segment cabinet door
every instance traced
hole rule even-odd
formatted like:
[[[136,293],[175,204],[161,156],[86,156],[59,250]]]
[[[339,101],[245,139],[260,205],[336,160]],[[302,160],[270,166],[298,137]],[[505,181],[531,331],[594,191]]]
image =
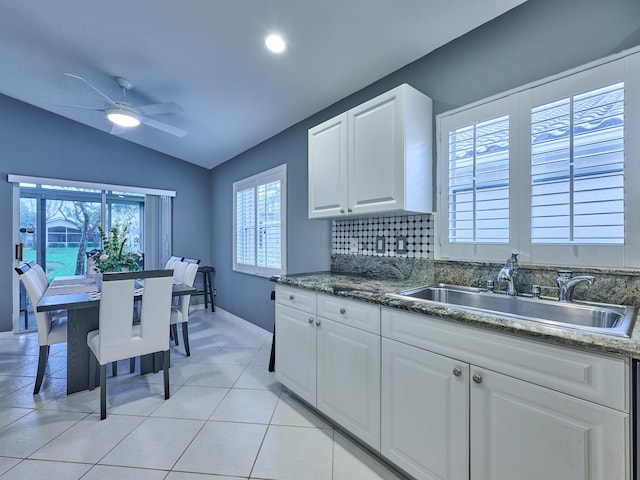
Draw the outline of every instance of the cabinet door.
[[[468,402],[469,384],[469,368],[468,364],[395,341],[382,338],[382,415],[381,450],[382,454],[417,479],[460,480],[469,478],[468,462],[469,458],[468,442],[469,414]]]
[[[629,424],[629,419],[627,414],[501,374],[472,367],[471,374],[480,376],[481,383],[471,382],[471,458],[471,480],[627,480],[630,476],[629,446],[626,441]]]
[[[317,405],[318,409],[378,451],[380,447],[380,336],[318,317],[320,323],[317,329],[318,358],[317,362]]]
[[[348,172],[347,167],[347,114],[346,112],[309,130],[308,135],[308,160],[309,218],[335,217],[346,213],[347,205]]]
[[[367,102],[349,111],[349,194],[348,205],[354,214],[360,214],[402,209],[404,205],[404,141],[401,108],[401,90],[394,89]]]
[[[280,304],[276,304],[276,366],[275,376],[277,380],[306,401],[315,406],[316,402],[316,335],[315,316],[310,313],[288,307]]]

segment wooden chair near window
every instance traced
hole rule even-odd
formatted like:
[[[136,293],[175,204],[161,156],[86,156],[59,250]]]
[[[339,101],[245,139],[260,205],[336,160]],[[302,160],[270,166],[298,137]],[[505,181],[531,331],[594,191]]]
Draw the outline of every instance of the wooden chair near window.
[[[90,390],[95,388],[95,375],[99,364],[100,384],[100,405],[101,419],[106,418],[106,365],[122,359],[128,359],[150,354],[163,355],[164,395],[166,400],[170,397],[169,382],[169,334],[173,277],[172,270],[150,270],[146,271],[119,273],[104,273],[102,280],[102,290],[99,311],[99,330],[94,330],[87,335],[87,343],[92,353],[90,357],[89,380]],[[135,283],[137,279],[143,279],[144,283],[141,306],[140,325],[132,325]]]

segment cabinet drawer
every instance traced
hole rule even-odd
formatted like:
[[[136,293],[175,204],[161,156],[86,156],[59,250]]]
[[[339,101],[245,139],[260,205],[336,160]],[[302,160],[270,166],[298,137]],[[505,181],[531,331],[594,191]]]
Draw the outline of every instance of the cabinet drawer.
[[[317,299],[317,312],[318,316],[322,317],[347,325],[379,335],[380,333],[380,306],[357,301],[323,294],[318,294]]]
[[[301,310],[315,315],[316,309],[316,293],[312,291],[281,285],[276,285],[276,301],[277,303]]]
[[[482,367],[622,411],[629,412],[629,360],[623,357],[601,354],[520,337],[506,333],[496,333],[480,328],[395,309],[383,308],[381,318],[382,336]]]

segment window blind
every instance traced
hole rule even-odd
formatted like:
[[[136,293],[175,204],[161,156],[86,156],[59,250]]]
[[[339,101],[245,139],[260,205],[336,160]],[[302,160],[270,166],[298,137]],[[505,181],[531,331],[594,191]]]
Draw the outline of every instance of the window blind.
[[[281,254],[280,250],[281,240],[281,216],[280,212],[281,204],[280,197],[281,187],[280,180],[270,183],[258,186],[257,219],[258,232],[257,253],[257,266],[265,268],[280,268],[281,262]]]
[[[509,239],[509,116],[505,115],[462,127],[449,131],[449,162],[448,207],[449,243],[508,243]]]
[[[531,108],[531,243],[582,244],[624,244],[624,83],[621,82]]]
[[[236,192],[236,263],[243,265],[255,265],[255,230],[256,226],[255,211],[255,187],[252,186]]]

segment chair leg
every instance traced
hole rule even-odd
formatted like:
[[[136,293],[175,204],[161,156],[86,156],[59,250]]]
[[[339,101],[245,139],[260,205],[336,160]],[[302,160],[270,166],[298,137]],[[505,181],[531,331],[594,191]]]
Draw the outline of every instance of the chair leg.
[[[165,400],[170,398],[169,374],[170,362],[170,349],[163,352],[163,364],[164,386]]]
[[[170,325],[171,332],[171,336],[173,337],[175,345],[178,346],[179,344],[178,336],[177,331],[177,325],[175,324],[171,324],[173,325]]]
[[[189,357],[190,355],[190,351],[188,335],[188,325],[187,321],[182,323],[182,328],[183,340],[185,348],[186,356]]]
[[[117,361],[113,361],[111,365],[112,365],[112,376],[115,377],[116,377],[118,373],[117,370]]]
[[[136,357],[131,357],[130,360],[130,373],[134,373],[135,369],[136,361]]]
[[[89,353],[89,390],[94,390],[96,385],[97,360],[93,352],[91,350]]]
[[[47,362],[48,361],[49,347],[48,345],[44,345],[39,347],[39,357],[37,371],[36,382],[34,388],[33,394],[35,395],[39,393],[43,379]]]
[[[100,366],[100,413],[101,411],[100,417],[103,421],[106,417],[106,364]]]

